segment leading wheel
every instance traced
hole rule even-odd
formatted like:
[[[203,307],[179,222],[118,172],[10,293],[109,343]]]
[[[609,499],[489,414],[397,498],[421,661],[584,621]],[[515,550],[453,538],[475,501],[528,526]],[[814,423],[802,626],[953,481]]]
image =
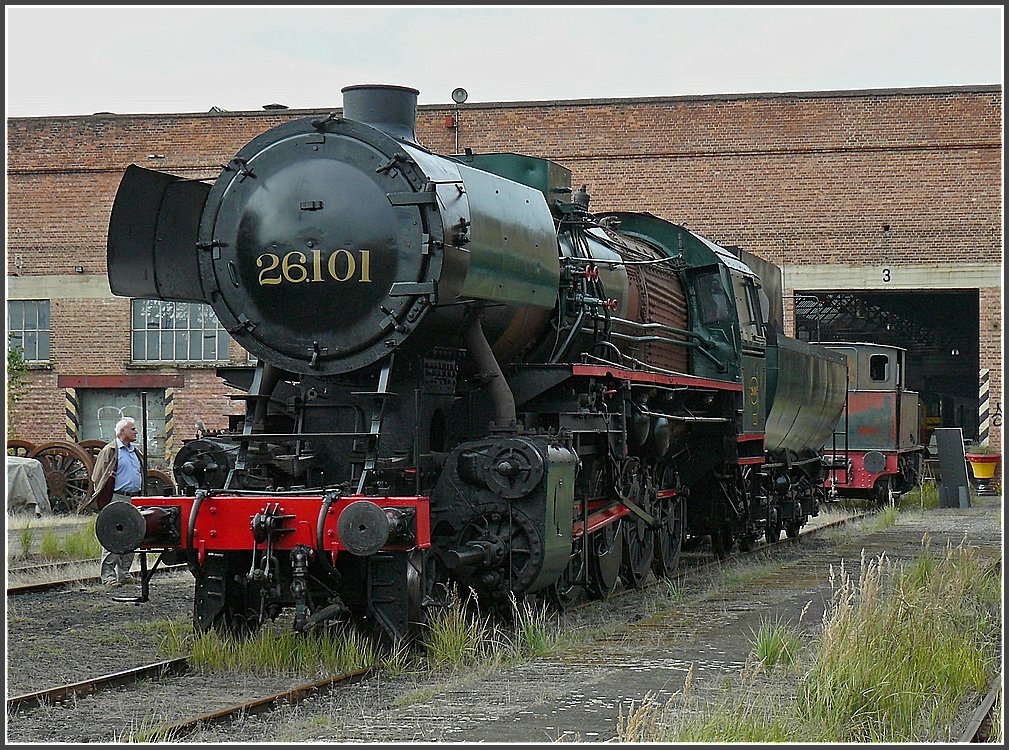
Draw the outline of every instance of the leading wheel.
[[[492,509],[470,519],[459,532],[455,544],[457,549],[483,549],[484,561],[479,565],[457,569],[456,574],[460,582],[478,592],[481,607],[486,606],[487,611],[497,610],[506,612],[511,605],[510,598],[522,599],[542,567],[544,551],[541,537],[533,523],[521,512],[503,506],[499,509]]]
[[[77,513],[81,507],[91,499],[94,489],[91,474],[94,466],[90,456],[75,443],[64,441],[51,441],[40,445],[32,451],[29,457],[39,460],[43,467],[51,506],[54,514],[66,514]]]
[[[578,603],[585,593],[583,583],[586,577],[585,564],[583,549],[584,537],[575,540],[573,544],[573,551],[568,564],[557,580],[547,588],[547,597],[556,607],[562,611]]]
[[[423,627],[430,621],[432,610],[444,611],[449,608],[451,600],[451,590],[448,573],[442,564],[440,558],[429,550],[414,550],[409,554],[407,573],[410,627],[411,635],[416,637],[421,635]]]

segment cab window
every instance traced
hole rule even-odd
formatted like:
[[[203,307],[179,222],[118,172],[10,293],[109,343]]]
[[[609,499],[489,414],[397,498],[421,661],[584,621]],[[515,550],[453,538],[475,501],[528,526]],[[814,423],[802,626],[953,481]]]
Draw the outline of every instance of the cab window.
[[[877,382],[884,382],[888,380],[889,376],[889,357],[884,354],[878,354],[870,356],[869,369],[869,376],[872,381]]]
[[[729,301],[722,285],[718,270],[716,269],[711,271],[699,274],[696,278],[697,299],[702,323],[707,324],[731,319]]]

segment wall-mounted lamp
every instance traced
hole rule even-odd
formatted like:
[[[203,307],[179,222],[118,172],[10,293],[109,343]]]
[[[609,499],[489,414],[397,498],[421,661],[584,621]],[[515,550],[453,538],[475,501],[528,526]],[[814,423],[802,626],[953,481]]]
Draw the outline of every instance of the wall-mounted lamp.
[[[74,266],[74,272],[78,274],[82,274],[84,273],[84,269],[83,265],[78,265]]]
[[[960,355],[960,351],[958,348],[954,347],[951,350],[951,356],[958,356]]]
[[[459,87],[452,91],[451,96],[455,105],[455,110],[454,115],[450,115],[451,119],[451,125],[449,125],[449,118],[446,118],[446,127],[455,130],[455,153],[459,153],[460,147],[460,113],[459,106],[467,100],[468,94],[465,89]]]

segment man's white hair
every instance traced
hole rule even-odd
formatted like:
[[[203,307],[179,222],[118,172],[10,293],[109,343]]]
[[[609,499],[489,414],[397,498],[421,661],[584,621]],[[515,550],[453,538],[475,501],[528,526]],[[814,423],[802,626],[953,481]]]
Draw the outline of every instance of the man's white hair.
[[[116,423],[115,428],[115,432],[117,436],[128,426],[135,424],[135,418],[126,416],[122,418]]]

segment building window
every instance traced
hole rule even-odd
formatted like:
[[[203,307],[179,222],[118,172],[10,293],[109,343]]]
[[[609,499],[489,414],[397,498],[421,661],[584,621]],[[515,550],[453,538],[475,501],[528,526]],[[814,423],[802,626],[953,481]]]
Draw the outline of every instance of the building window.
[[[210,306],[202,303],[178,302],[136,299],[132,301],[132,359],[137,362],[168,361],[227,361],[229,357],[229,338]]]
[[[13,300],[8,302],[8,330],[10,344],[21,349],[23,359],[27,362],[48,362],[50,355],[50,300]]]

